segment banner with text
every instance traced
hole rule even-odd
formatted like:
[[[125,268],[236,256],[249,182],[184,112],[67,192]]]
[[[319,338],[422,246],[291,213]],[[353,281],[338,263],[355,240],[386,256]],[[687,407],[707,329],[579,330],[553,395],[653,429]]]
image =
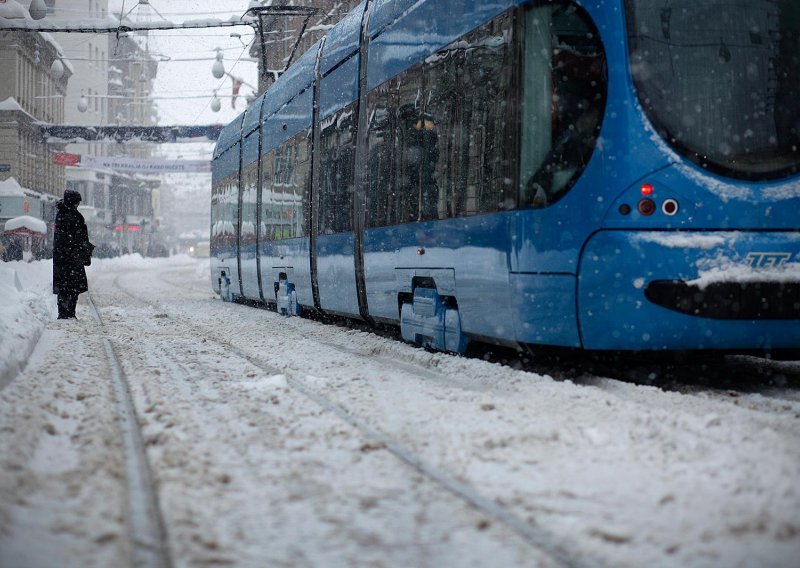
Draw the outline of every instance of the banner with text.
[[[184,173],[211,172],[209,161],[199,160],[139,159],[131,158],[117,158],[85,155],[81,155],[80,167],[107,169],[118,171],[145,173]]]
[[[184,173],[211,172],[210,162],[205,160],[146,159],[140,159],[120,157],[108,157],[72,154],[64,152],[54,153],[54,163],[60,165],[67,165],[86,168],[105,169],[124,172],[149,173]]]

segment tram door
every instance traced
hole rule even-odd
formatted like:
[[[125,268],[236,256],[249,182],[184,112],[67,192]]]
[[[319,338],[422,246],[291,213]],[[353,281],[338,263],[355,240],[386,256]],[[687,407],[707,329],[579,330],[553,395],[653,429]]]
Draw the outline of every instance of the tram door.
[[[319,136],[320,142],[317,157],[319,161],[319,178],[317,190],[319,213],[317,221],[316,259],[320,306],[326,312],[358,316],[359,310],[355,274],[355,242],[353,204],[355,187],[355,170],[357,117],[357,84],[351,79],[358,75],[358,55],[356,54],[321,80]]]

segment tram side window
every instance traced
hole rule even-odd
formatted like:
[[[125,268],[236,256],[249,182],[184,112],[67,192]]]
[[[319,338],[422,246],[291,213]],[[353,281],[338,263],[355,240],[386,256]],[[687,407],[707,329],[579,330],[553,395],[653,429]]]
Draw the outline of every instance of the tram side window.
[[[423,166],[429,175],[424,176],[423,199],[423,219],[444,219],[464,213],[463,198],[465,193],[459,172],[462,162],[461,150],[464,146],[464,132],[463,125],[464,109],[459,78],[463,73],[464,50],[456,45],[443,50],[426,59],[424,72],[425,92],[425,114],[419,124],[426,132],[424,153],[426,160]]]
[[[373,90],[368,96],[369,148],[368,226],[375,227],[485,213],[516,207],[516,192],[512,180],[514,121],[506,118],[511,115],[513,56],[511,12],[507,12],[429,56],[426,60]]]
[[[418,66],[407,71],[399,77],[393,89],[396,93],[395,105],[396,123],[394,142],[394,156],[396,173],[394,191],[392,198],[394,215],[391,224],[399,224],[422,220],[430,211],[423,211],[429,189],[432,185],[431,178],[430,164],[435,162],[436,143],[432,140],[436,135],[430,127],[426,128],[423,106],[422,68]],[[426,124],[433,125],[429,117]],[[426,199],[420,199],[424,191]]]
[[[310,129],[296,135],[262,157],[261,236],[262,242],[308,236],[307,214],[310,189]]]
[[[240,246],[243,252],[255,244],[256,201],[257,171],[257,161],[247,166],[243,172],[242,213],[242,222]]]
[[[512,29],[510,13],[506,12],[491,22],[468,34],[463,40],[465,51],[461,85],[463,111],[462,122],[465,129],[462,142],[462,175],[465,193],[461,213],[467,215],[511,209],[516,206],[516,193],[511,181],[514,176],[511,169],[514,126],[511,116],[511,76],[513,69]]]
[[[273,201],[278,218],[276,240],[291,238],[290,224],[288,218],[287,209],[291,207],[293,192],[294,155],[295,147],[289,142],[282,145],[275,149],[274,160]]]
[[[220,254],[224,253],[227,245],[226,240],[226,225],[228,216],[226,196],[227,190],[228,178],[221,180],[218,186],[218,192],[216,198],[216,226],[214,234],[216,245],[215,249]]]
[[[396,210],[395,195],[394,140],[396,128],[395,101],[396,81],[388,81],[368,94],[368,153],[367,176],[368,181],[367,196],[367,223],[369,227],[385,226],[395,224],[395,214]]]
[[[275,213],[275,201],[273,189],[274,177],[275,150],[272,150],[261,157],[261,169],[262,183],[261,201],[259,205],[261,210],[261,225],[260,238],[261,242],[266,242],[274,240],[279,232],[279,219]]]
[[[212,187],[211,210],[211,221],[212,219],[210,234],[211,234],[210,247],[212,256],[216,255],[221,250],[220,236],[221,218],[222,210],[220,200],[221,189],[222,187],[221,183],[217,183]]]
[[[238,202],[238,175],[234,175],[229,178],[227,186],[226,196],[227,212],[226,229],[225,233],[226,239],[226,248],[232,256],[236,256],[236,246],[237,234],[239,229]]]
[[[420,221],[420,203],[421,183],[426,176],[422,166],[431,163],[431,156],[426,154],[426,135],[429,139],[433,133],[425,130],[422,115],[422,71],[418,66],[409,70],[377,88],[368,98],[368,112],[370,116],[370,132],[368,136],[369,151],[368,226],[387,226]]]
[[[218,254],[235,254],[236,231],[235,225],[239,223],[236,215],[238,206],[238,192],[236,188],[237,176],[230,176],[220,181],[212,198],[212,213],[214,220],[214,225],[212,229],[212,244],[214,251]]]
[[[353,231],[352,210],[352,202],[354,187],[354,174],[356,138],[355,134],[356,128],[355,103],[349,105],[323,120],[321,124],[320,173],[321,190],[319,199],[320,223],[319,230],[320,234],[331,234]]]
[[[520,169],[520,206],[544,207],[557,201],[568,191],[587,164],[595,146],[605,106],[607,84],[605,55],[597,32],[588,16],[573,3],[559,2],[530,8],[524,11],[524,45],[522,55],[522,83]]]
[[[311,140],[311,129],[295,135],[293,142],[295,149],[294,178],[292,187],[291,202],[288,217],[292,237],[301,237],[309,235],[309,229],[307,221],[308,217],[311,176],[310,145]]]

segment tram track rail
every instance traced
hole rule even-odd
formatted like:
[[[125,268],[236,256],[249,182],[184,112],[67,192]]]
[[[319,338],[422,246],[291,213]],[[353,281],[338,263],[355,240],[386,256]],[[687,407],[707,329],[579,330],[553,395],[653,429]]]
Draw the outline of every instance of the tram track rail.
[[[602,562],[595,558],[591,559],[577,556],[568,549],[567,544],[543,527],[522,518],[509,509],[482,495],[476,488],[426,460],[402,443],[365,419],[352,412],[342,405],[309,386],[297,373],[284,369],[280,369],[224,339],[207,335],[209,330],[182,319],[186,324],[207,340],[218,344],[231,353],[270,375],[283,375],[291,388],[323,409],[337,417],[355,429],[376,446],[384,449],[413,470],[457,498],[488,519],[495,521],[506,527],[529,545],[547,557],[556,565],[580,568],[586,566],[601,566]],[[119,282],[123,274],[118,274],[113,281],[113,287],[134,300],[160,310],[158,302],[144,299],[132,293]],[[333,344],[324,344],[341,352],[366,356]],[[170,286],[176,285],[161,278],[164,283]],[[426,369],[426,374],[433,373]]]
[[[576,384],[611,392],[614,396],[636,401],[645,393],[637,389],[618,388],[616,381],[629,384],[644,384],[694,397],[712,398],[727,405],[742,406],[771,414],[787,412],[785,405],[797,400],[797,391],[790,376],[789,385],[772,392],[776,387],[766,380],[756,380],[751,371],[753,365],[765,365],[763,373],[778,372],[790,375],[798,364],[757,358],[722,356],[699,358],[704,361],[702,368],[697,365],[697,358],[667,362],[661,360],[617,362],[542,357],[535,352],[527,363],[512,366],[496,359],[512,356],[498,352],[488,361],[510,369],[551,376],[558,381],[570,381]],[[575,558],[569,554],[561,555],[568,545],[563,539],[519,516],[513,507],[505,507],[485,497],[473,485],[460,486],[460,478],[450,475],[445,464],[443,471],[434,466],[428,471],[420,471],[414,463],[418,456],[412,450],[408,456],[399,455],[409,446],[417,450],[415,438],[403,439],[396,448],[381,437],[388,435],[380,429],[380,419],[375,417],[365,420],[363,412],[352,412],[349,403],[339,404],[327,396],[336,392],[321,394],[289,371],[264,362],[245,345],[239,346],[215,335],[208,325],[189,322],[227,350],[268,373],[284,375],[291,388],[343,420],[349,422],[372,441],[442,487],[437,477],[441,475],[443,483],[456,482],[446,489],[493,521],[507,526],[536,549],[544,551],[560,565],[600,564],[599,559]],[[457,380],[442,371],[448,367],[449,355],[414,349],[420,355],[407,358],[407,347],[398,341],[396,349],[391,339],[370,348],[371,342],[347,346],[343,342],[313,338],[322,346],[350,356],[362,358],[366,361],[385,360],[385,364],[401,363],[401,367],[409,373],[460,389],[474,389],[478,384]],[[119,275],[114,286],[135,300],[160,311],[169,310],[158,298],[144,299],[127,291]],[[163,283],[165,295],[182,285],[170,278],[172,271],[159,271],[153,276]],[[329,408],[302,391],[302,386],[322,397],[324,402],[333,405]],[[649,382],[648,373],[665,371],[664,379]],[[538,538],[551,545],[551,549],[538,545]],[[423,460],[419,466],[426,468],[431,465]],[[759,397],[748,397],[747,394],[763,394]],[[396,442],[395,438],[388,434],[389,442]],[[505,514],[511,515],[510,521],[503,518]],[[493,506],[500,508],[491,512]]]
[[[128,382],[111,340],[107,337],[101,337],[111,373],[111,384],[115,399],[123,456],[127,498],[126,521],[129,530],[131,549],[131,565],[137,568],[170,568],[172,563],[169,553],[166,528],[159,508],[158,499],[135,408],[131,395]],[[104,324],[91,295],[87,294],[90,312],[96,324],[102,329]]]

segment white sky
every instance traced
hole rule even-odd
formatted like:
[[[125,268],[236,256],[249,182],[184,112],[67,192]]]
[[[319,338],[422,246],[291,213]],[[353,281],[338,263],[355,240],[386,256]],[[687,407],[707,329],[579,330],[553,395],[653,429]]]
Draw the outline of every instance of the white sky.
[[[160,63],[154,90],[162,125],[227,123],[246,107],[245,99],[240,96],[235,109],[231,108],[231,92],[232,80],[227,76],[216,80],[211,72],[217,45],[223,49],[225,70],[253,85],[257,85],[257,63],[250,61],[248,50],[242,45],[243,41],[249,46],[255,31],[249,26],[189,30],[175,30],[150,32],[147,45],[151,51],[175,59],[206,59],[202,61],[177,61]],[[232,15],[241,16],[250,3],[246,0],[150,0],[150,5],[136,5],[137,0],[125,0],[125,12],[136,6],[130,16],[132,20],[153,21],[160,19],[155,10],[161,13],[167,20],[178,22],[189,19],[214,18],[226,21]],[[216,88],[222,104],[219,113],[212,112],[210,106]],[[110,12],[118,13],[123,0],[110,0],[109,5]],[[243,84],[239,95],[251,94],[252,90]],[[243,40],[231,36],[232,32],[241,34]],[[237,61],[240,57],[248,61]]]

